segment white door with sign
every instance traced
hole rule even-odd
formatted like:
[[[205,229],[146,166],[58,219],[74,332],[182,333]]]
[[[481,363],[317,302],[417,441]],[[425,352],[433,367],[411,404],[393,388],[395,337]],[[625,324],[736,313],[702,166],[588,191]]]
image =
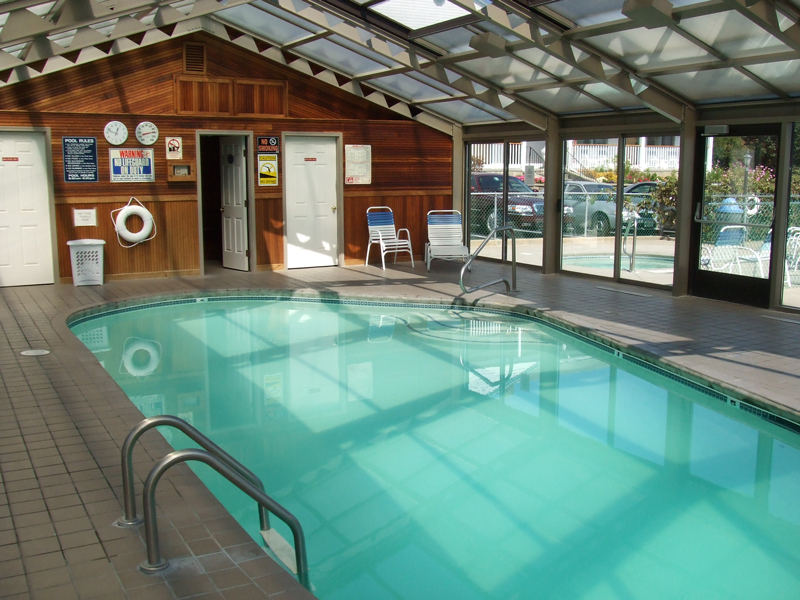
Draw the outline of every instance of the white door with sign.
[[[247,190],[245,140],[244,136],[225,136],[220,138],[222,235],[223,243],[223,267],[245,271],[249,270],[248,233],[247,220]]]
[[[49,183],[44,135],[31,132],[2,132],[0,139],[0,287],[54,283]]]
[[[333,137],[298,136],[287,137],[285,146],[286,164],[285,184],[286,220],[286,268],[299,268],[325,266],[334,266],[338,264],[337,189],[337,140]]]

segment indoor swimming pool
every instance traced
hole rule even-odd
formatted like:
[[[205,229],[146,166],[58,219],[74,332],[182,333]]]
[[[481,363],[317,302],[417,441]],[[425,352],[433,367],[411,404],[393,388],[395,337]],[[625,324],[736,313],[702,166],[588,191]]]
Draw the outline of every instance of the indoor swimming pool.
[[[303,523],[315,596],[323,600],[656,599],[796,599],[800,576],[800,439],[796,427],[704,386],[529,316],[469,307],[295,298],[220,296],[119,307],[75,317],[69,325],[145,416],[172,414],[190,422],[262,478],[267,492]],[[237,520],[260,543],[255,503],[201,464],[195,471]],[[190,445],[182,433],[162,432],[176,449]],[[275,526],[291,541],[289,531],[274,519]]]

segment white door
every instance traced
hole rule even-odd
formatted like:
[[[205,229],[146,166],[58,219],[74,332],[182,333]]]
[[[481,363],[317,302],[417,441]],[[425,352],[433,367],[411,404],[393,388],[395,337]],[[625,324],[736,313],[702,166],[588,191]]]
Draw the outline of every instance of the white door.
[[[247,201],[245,142],[244,136],[226,136],[220,138],[221,172],[221,196],[223,252],[223,267],[233,269],[247,271],[249,266],[247,215]]]
[[[47,157],[45,149],[45,138],[43,134],[23,132],[0,132],[0,286],[12,286],[54,283],[53,258],[47,167]]]
[[[286,160],[285,190],[286,204],[287,268],[298,268],[324,266],[338,265],[337,225],[337,140],[332,137],[299,137],[287,137],[285,146]]]

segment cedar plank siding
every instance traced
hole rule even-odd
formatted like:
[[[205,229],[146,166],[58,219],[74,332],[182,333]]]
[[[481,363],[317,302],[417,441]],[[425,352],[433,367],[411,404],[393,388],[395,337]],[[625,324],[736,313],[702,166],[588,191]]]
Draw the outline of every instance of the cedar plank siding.
[[[59,267],[62,280],[72,278],[67,240],[83,238],[105,239],[105,272],[107,279],[198,274],[200,267],[197,198],[197,182],[168,182],[164,143],[166,136],[182,136],[184,160],[197,162],[196,129],[251,132],[255,135],[279,136],[283,132],[342,132],[344,144],[368,144],[372,146],[372,185],[344,185],[344,264],[363,263],[367,246],[366,207],[386,204],[394,209],[397,226],[410,228],[415,257],[421,257],[426,239],[425,216],[428,210],[452,207],[452,138],[380,106],[212,36],[196,33],[64,70],[0,89],[0,127],[50,127]],[[206,78],[282,81],[288,86],[287,117],[184,115],[176,114],[175,79],[183,74],[183,47],[186,42],[206,43]],[[109,120],[121,120],[129,129],[128,141],[121,147],[139,147],[134,130],[139,121],[151,120],[159,127],[159,137],[155,145],[155,183],[113,183],[109,182],[109,145],[103,137],[103,128]],[[271,188],[255,186],[256,239],[250,242],[257,255],[259,269],[282,268],[284,228],[282,186]],[[109,212],[125,205],[131,196],[139,198],[153,215],[157,229],[156,238],[128,250],[119,246]],[[64,183],[63,171],[62,136],[89,136],[98,138],[99,183]],[[72,208],[97,208],[98,227],[72,227]],[[136,229],[138,224],[131,221],[129,228]]]

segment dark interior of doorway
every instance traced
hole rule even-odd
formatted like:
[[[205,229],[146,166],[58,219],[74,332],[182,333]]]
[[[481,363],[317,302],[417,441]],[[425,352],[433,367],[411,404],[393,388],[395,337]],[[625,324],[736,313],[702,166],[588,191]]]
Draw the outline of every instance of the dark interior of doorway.
[[[200,136],[200,158],[202,178],[201,186],[202,202],[204,262],[222,266],[222,237],[220,143],[220,138],[216,136]]]

